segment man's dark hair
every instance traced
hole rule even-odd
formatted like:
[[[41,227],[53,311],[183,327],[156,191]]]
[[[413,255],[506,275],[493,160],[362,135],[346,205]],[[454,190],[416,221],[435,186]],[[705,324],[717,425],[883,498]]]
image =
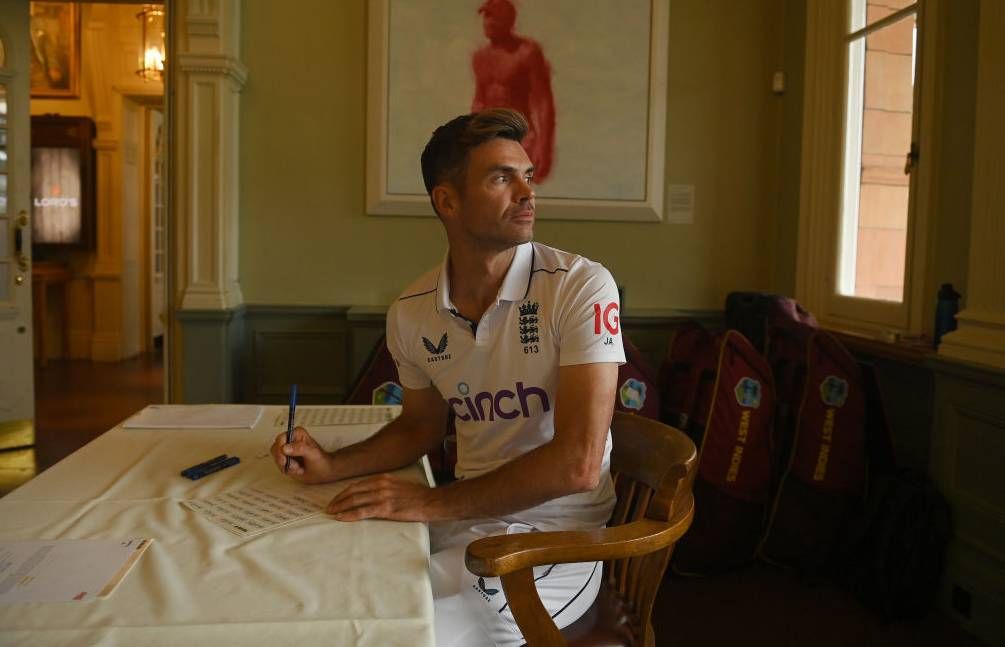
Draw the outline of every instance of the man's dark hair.
[[[459,189],[463,189],[463,177],[467,168],[469,151],[487,141],[497,138],[507,139],[518,142],[522,141],[528,130],[528,123],[520,112],[504,108],[492,108],[476,113],[459,116],[436,129],[421,154],[421,165],[424,183],[427,193],[431,194],[433,188],[446,180]]]

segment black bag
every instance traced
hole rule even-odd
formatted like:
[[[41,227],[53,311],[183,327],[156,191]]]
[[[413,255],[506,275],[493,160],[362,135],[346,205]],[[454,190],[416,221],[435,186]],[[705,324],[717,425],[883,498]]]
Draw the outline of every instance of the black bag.
[[[866,606],[876,611],[887,621],[922,617],[933,607],[945,565],[947,545],[951,535],[951,512],[948,504],[927,475],[914,469],[901,468],[881,478],[870,499],[870,504],[860,519],[849,527],[838,578]]]
[[[819,327],[814,316],[807,311],[794,299],[779,295],[751,292],[732,292],[727,295],[725,306],[725,323],[727,328],[739,330],[759,352],[765,353],[768,331],[774,326],[790,324],[800,324],[815,328]]]

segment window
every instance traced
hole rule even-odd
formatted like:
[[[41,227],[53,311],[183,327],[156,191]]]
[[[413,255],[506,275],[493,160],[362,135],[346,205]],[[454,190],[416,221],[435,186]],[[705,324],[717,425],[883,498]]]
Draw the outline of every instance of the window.
[[[842,295],[902,302],[907,241],[908,207],[909,203],[914,92],[916,35],[916,4],[895,12],[890,0],[852,0],[851,5],[851,33],[848,38],[846,104],[841,219],[837,290]]]
[[[923,87],[924,0],[847,0],[807,4],[807,31],[797,297],[828,326],[850,329],[920,333],[923,327],[924,268],[927,197],[917,195],[919,177],[931,172],[923,129],[922,112],[935,104],[931,90]]]

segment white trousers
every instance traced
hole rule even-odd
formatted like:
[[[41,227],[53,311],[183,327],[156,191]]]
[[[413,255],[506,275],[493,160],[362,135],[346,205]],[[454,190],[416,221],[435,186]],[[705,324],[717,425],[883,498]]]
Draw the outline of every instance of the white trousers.
[[[431,557],[430,570],[434,600],[434,626],[437,647],[506,647],[522,645],[524,641],[507,602],[500,578],[481,578],[469,572],[464,563],[465,549],[473,540],[490,535],[532,532],[537,530],[528,524],[489,519],[430,524]],[[601,561],[536,567],[534,571],[536,586],[542,602],[560,629],[567,626],[583,615],[596,598],[600,587],[603,567]]]

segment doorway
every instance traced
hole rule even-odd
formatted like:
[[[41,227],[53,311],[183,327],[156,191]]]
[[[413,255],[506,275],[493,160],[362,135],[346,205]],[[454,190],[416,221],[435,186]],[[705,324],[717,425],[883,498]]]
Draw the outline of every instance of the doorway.
[[[30,112],[33,118],[51,114],[93,121],[95,226],[93,244],[72,246],[46,245],[32,248],[32,277],[39,276],[31,299],[34,365],[33,379],[35,396],[34,446],[0,452],[0,495],[27,480],[146,405],[166,401],[165,353],[168,262],[167,242],[167,127],[164,80],[139,76],[136,71],[145,54],[140,13],[151,6],[161,9],[162,25],[167,26],[167,5],[84,2],[68,3],[67,15],[47,15],[31,2],[30,57],[36,69],[54,44],[67,43],[66,73],[75,75],[71,90],[39,88],[48,81],[33,68]],[[32,210],[43,203],[32,195]]]

